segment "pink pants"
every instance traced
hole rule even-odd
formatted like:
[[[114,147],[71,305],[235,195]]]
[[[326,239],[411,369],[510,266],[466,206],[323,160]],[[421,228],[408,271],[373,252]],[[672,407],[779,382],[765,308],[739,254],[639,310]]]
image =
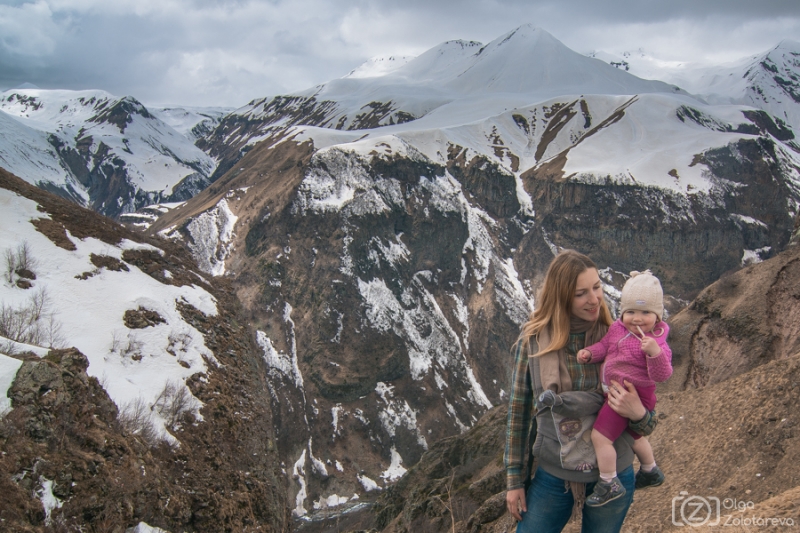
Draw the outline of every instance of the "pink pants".
[[[593,427],[607,438],[613,442],[626,430],[636,440],[642,436],[628,429],[628,424],[629,420],[616,413],[608,404],[606,394],[606,401],[601,408]],[[655,386],[650,387],[635,387],[644,407],[649,411],[653,411],[656,404]]]

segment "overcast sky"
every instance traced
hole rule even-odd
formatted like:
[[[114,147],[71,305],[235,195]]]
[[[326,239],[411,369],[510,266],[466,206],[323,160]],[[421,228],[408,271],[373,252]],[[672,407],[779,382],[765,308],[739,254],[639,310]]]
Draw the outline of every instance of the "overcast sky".
[[[486,43],[526,22],[544,29],[577,52],[601,51],[616,52],[640,49],[666,60],[724,63],[768,50],[784,39],[800,40],[800,0],[415,0],[375,1],[301,0],[0,0],[0,91],[28,82],[47,89],[103,89],[117,96],[131,95],[147,104],[171,104],[238,107],[255,98],[301,90],[344,75],[372,56],[417,55],[446,40],[461,39]]]

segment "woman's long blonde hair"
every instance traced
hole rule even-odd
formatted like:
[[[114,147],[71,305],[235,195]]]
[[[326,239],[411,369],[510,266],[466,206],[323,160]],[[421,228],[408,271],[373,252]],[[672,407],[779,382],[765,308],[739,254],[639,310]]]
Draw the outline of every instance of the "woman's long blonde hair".
[[[577,278],[589,268],[597,270],[595,263],[585,255],[573,250],[563,250],[550,263],[536,303],[536,308],[522,328],[520,339],[525,345],[532,336],[538,336],[545,328],[549,328],[550,342],[549,346],[539,346],[539,350],[534,356],[563,348],[568,344],[571,320],[572,304],[577,284]],[[604,298],[601,297],[599,321],[608,326],[613,322],[611,315]]]

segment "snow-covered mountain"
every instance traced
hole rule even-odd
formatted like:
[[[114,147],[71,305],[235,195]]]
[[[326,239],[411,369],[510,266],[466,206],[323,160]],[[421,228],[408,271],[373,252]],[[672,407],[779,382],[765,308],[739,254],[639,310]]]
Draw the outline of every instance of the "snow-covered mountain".
[[[195,107],[175,106],[159,107],[149,106],[149,111],[158,118],[193,142],[211,133],[218,125],[224,116],[232,112],[235,108],[216,107]]]
[[[712,66],[701,66],[688,62],[662,61],[642,50],[613,54],[594,52],[589,55],[643,78],[663,80],[676,85],[712,104],[738,104],[752,106],[766,111],[789,126],[796,132],[800,131],[800,42],[786,39],[770,50],[726,65]]]
[[[36,89],[9,90],[0,95],[0,166],[28,181],[113,217],[159,201],[184,200],[206,187],[217,162],[192,144],[191,131],[196,125],[200,128],[197,133],[211,129],[223,111],[219,110],[202,117],[196,112],[179,114],[174,111],[163,110],[158,113],[166,117],[175,125],[186,129],[190,136],[185,136],[149,111],[132,97],[119,98],[101,91],[57,91]]]
[[[629,271],[650,267],[662,278],[673,311],[726,272],[773,255],[786,247],[800,203],[800,154],[792,130],[765,111],[741,104],[713,104],[665,82],[644,80],[604,62],[572,51],[541,29],[523,26],[485,45],[467,41],[445,42],[416,58],[368,76],[346,76],[299,93],[257,100],[225,117],[215,131],[198,143],[221,161],[212,187],[160,217],[151,230],[185,241],[207,272],[228,276],[252,319],[269,372],[274,411],[280,421],[279,452],[293,468],[292,495],[298,516],[384,488],[435,440],[466,430],[491,406],[507,400],[508,350],[532,307],[546,265],[559,248],[576,248],[589,254],[600,266],[611,302]]]
[[[448,41],[397,67],[370,77],[346,76],[296,94],[256,100],[226,117],[214,133],[200,142],[199,146],[221,161],[216,176],[226,172],[255,142],[281,135],[294,125],[315,126],[333,130],[360,131],[399,124],[404,125],[390,130],[443,128],[478,121],[502,112],[563,95],[581,96],[588,89],[597,94],[631,95],[647,93],[682,93],[679,89],[661,82],[641,79],[570,50],[544,30],[525,25],[496,39],[487,45],[472,41]]]

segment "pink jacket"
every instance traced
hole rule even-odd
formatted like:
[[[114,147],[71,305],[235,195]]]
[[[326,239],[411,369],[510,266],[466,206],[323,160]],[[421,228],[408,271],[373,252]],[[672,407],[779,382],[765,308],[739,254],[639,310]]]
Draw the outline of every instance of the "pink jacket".
[[[655,339],[661,349],[661,353],[655,357],[649,357],[641,348],[641,341],[634,335],[628,331],[621,321],[617,320],[610,327],[608,331],[601,341],[586,348],[592,353],[591,363],[599,363],[605,361],[603,373],[603,383],[608,385],[613,379],[622,384],[624,379],[639,387],[654,387],[656,382],[665,382],[671,375],[673,370],[671,364],[672,351],[667,344],[669,326],[663,321],[656,324],[654,330],[646,335]]]

